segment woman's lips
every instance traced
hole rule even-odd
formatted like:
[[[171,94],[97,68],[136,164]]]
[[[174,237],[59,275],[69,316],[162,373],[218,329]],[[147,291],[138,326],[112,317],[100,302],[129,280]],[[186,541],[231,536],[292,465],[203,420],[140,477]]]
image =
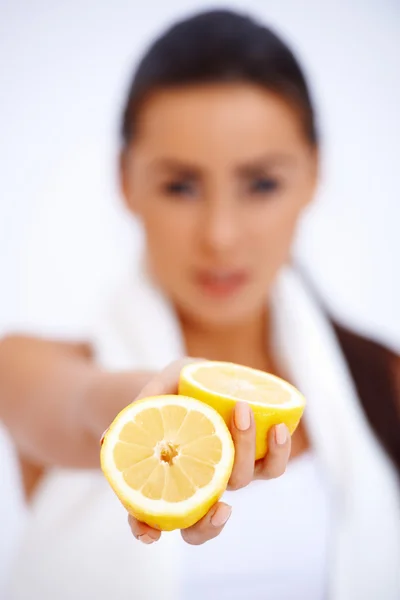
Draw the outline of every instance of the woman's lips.
[[[225,298],[233,295],[239,291],[247,282],[249,278],[248,273],[244,271],[214,270],[216,271],[199,271],[196,276],[196,281],[200,288],[208,295],[217,298]]]

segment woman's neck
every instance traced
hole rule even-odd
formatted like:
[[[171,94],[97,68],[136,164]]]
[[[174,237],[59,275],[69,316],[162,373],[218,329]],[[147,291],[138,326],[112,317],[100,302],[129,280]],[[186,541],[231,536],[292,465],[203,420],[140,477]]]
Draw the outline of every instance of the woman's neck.
[[[228,361],[264,370],[272,371],[273,362],[270,350],[269,337],[269,312],[265,309],[240,323],[226,328],[215,329],[202,326],[182,318],[181,325],[187,353],[191,356],[202,357],[212,360]]]

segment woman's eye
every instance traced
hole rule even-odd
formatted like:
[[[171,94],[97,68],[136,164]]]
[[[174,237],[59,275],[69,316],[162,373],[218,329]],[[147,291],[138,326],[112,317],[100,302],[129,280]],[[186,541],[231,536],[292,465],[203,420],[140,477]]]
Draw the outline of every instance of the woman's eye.
[[[261,195],[270,193],[276,191],[279,186],[278,180],[272,178],[266,177],[260,177],[256,178],[250,182],[250,193],[255,194]]]
[[[194,183],[190,181],[186,181],[182,180],[183,181],[175,181],[169,182],[163,187],[167,195],[172,196],[180,197],[181,196],[188,196],[193,197],[196,193],[196,187]]]

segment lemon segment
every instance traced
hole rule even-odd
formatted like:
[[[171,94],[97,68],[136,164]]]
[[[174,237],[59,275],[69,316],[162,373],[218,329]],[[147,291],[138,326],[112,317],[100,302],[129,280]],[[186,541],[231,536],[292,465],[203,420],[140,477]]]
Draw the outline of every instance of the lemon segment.
[[[231,436],[223,419],[215,410],[198,400],[180,395],[168,395],[142,399],[128,406],[116,417],[104,437],[101,449],[101,468],[110,485],[122,503],[132,515],[151,526],[161,530],[183,529],[192,525],[202,518],[225,491],[232,470],[234,458],[234,448]]]
[[[291,434],[295,431],[303,414],[305,406],[304,396],[292,385],[280,378],[268,373],[231,363],[212,361],[198,361],[185,366],[181,371],[179,385],[179,394],[195,398],[214,408],[221,415],[228,427],[231,421],[233,409],[237,401],[245,401],[249,403],[253,411],[256,425],[256,460],[264,457],[268,449],[267,438],[269,429],[273,426],[280,423],[285,423]]]

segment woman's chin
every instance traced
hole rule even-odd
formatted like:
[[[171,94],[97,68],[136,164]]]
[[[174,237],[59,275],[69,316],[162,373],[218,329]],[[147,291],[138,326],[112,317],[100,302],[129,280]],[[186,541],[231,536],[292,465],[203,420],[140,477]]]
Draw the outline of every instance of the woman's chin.
[[[241,325],[249,320],[253,320],[256,315],[260,313],[265,305],[265,299],[251,302],[242,299],[223,301],[205,301],[197,303],[185,303],[185,308],[179,311],[183,319],[189,323],[213,330],[230,329]]]

